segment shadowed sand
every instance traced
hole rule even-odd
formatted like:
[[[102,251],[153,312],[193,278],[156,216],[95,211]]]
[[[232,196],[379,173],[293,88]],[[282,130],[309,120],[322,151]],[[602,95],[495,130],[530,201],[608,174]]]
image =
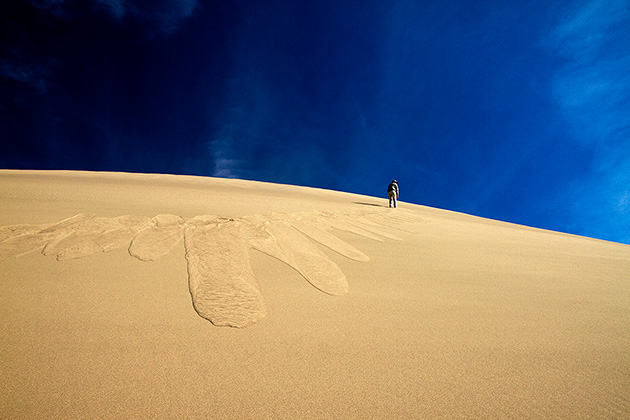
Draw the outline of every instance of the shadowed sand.
[[[215,419],[516,418],[629,418],[630,406],[630,247],[402,203],[398,209],[387,209],[385,199],[305,188],[235,180],[157,175],[67,172],[0,171],[0,351],[0,418],[211,418]]]

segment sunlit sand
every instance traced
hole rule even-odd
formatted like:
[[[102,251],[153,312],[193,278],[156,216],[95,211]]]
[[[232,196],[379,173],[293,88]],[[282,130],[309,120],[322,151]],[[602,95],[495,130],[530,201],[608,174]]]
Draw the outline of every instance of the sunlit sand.
[[[524,227],[406,203],[388,209],[386,199],[299,187],[236,180],[162,175],[68,172],[0,171],[0,255],[2,340],[0,418],[402,418],[622,418],[630,416],[630,246]]]

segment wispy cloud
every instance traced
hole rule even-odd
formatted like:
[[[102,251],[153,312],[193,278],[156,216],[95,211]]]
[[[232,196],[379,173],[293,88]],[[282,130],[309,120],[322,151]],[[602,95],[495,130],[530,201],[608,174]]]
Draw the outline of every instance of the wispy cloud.
[[[620,231],[620,226],[627,225],[627,203],[630,192],[630,48],[630,31],[630,0],[594,0],[567,14],[547,39],[549,47],[564,63],[555,74],[552,87],[552,95],[574,139],[592,150],[595,161],[589,173],[569,187],[563,199],[571,203],[568,207],[572,218],[587,227],[579,228],[583,234],[609,238],[620,241],[630,241]]]
[[[596,142],[616,140],[619,134],[626,134],[630,126],[630,68],[630,34],[627,29],[630,25],[630,0],[595,0],[569,15],[552,33],[549,44],[557,55],[565,59],[566,63],[555,75],[553,87],[553,95],[568,122],[578,129],[576,137],[585,142]]]
[[[252,156],[251,150],[254,145],[265,143],[268,122],[275,119],[275,106],[266,88],[250,73],[256,73],[247,66],[243,67],[237,62],[235,73],[228,81],[226,85],[223,109],[213,115],[215,125],[219,127],[208,144],[208,149],[214,165],[213,176],[233,178],[240,178],[247,177],[247,166],[251,165],[257,160],[257,156]]]
[[[130,21],[143,23],[148,26],[151,31],[167,33],[171,33],[178,28],[183,21],[193,14],[198,6],[198,0],[153,0],[148,2],[139,0],[90,0],[86,3],[91,10],[105,13],[117,22]],[[75,12],[76,8],[76,2],[68,0],[31,0],[30,4],[37,9],[46,11],[52,15],[68,18],[78,17]]]
[[[27,60],[24,56],[20,59],[16,56],[12,59],[7,57],[0,57],[0,78],[4,78],[16,82],[21,85],[29,87],[34,93],[43,94],[47,92],[48,88],[48,84],[47,79],[50,73],[48,67],[39,64],[33,60]]]
[[[158,33],[168,34],[174,32],[184,20],[193,14],[198,5],[198,0],[163,0],[147,2],[136,0],[91,0],[87,2],[88,8],[77,9],[76,2],[68,0],[29,0],[30,11],[23,13],[31,13],[30,20],[23,17],[14,19],[7,17],[9,23],[7,31],[9,39],[0,41],[0,78],[30,89],[30,93],[47,94],[49,84],[55,73],[55,66],[60,58],[53,55],[56,46],[51,44],[51,49],[33,47],[38,43],[45,45],[48,41],[45,29],[32,27],[34,21],[44,28],[63,28],[71,32],[69,22],[86,18],[85,14],[95,14],[104,13],[112,19],[112,27],[124,21],[140,28],[138,34],[142,37],[151,38]],[[8,9],[17,15],[18,11]]]
[[[240,162],[234,149],[234,139],[230,137],[220,137],[211,142],[209,146],[212,162],[214,166],[212,176],[227,178],[237,178],[241,177]]]
[[[601,48],[608,42],[613,31],[624,29],[624,25],[630,14],[630,5],[627,0],[591,0],[573,10],[568,10],[564,18],[551,33],[550,42],[554,44],[559,53],[572,58],[593,59],[599,56]]]
[[[197,0],[165,0],[148,2],[124,0],[92,0],[95,8],[99,8],[105,11],[118,21],[122,21],[128,19],[135,20],[146,23],[155,29],[162,32],[170,33],[177,29],[181,22],[190,16],[198,6]]]
[[[558,203],[559,208],[564,208],[567,212],[567,230],[579,234],[630,244],[630,191],[628,187],[630,180],[630,163],[626,161],[623,165],[616,166],[614,171],[608,171],[596,174],[580,183],[574,183],[563,198],[565,203]]]

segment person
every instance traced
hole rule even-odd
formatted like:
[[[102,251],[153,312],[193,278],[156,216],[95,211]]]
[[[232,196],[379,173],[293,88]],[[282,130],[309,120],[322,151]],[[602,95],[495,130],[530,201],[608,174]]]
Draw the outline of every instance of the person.
[[[399,195],[399,188],[397,180],[393,180],[389,185],[388,187],[389,207],[393,207],[396,208],[397,206],[397,202]]]

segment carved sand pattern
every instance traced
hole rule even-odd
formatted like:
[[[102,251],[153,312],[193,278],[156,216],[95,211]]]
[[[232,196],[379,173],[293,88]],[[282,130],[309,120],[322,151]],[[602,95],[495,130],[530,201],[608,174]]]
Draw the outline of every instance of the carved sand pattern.
[[[142,229],[138,233],[133,239],[129,248],[129,253],[133,256],[144,261],[154,261],[166,255],[181,241],[184,228],[184,221],[181,217],[173,215],[162,214],[155,217]]]
[[[185,234],[186,259],[188,263],[189,285],[194,307],[200,316],[209,320],[215,325],[224,326],[244,327],[253,324],[266,315],[266,308],[263,297],[260,291],[249,260],[249,242],[242,235],[244,230],[239,228],[240,222],[187,227]]]
[[[378,241],[386,239],[401,240],[398,232],[417,233],[420,217],[409,212],[378,210],[338,213],[319,211],[285,214],[255,215],[234,219],[211,215],[197,216],[186,221],[177,215],[161,214],[151,218],[142,216],[98,217],[92,213],[82,213],[54,224],[34,225],[17,225],[0,227],[0,258],[16,257],[35,251],[55,256],[57,260],[80,258],[93,254],[127,247],[130,255],[144,261],[154,261],[166,255],[183,240],[188,271],[188,281],[194,309],[202,317],[219,326],[246,327],[262,319],[267,313],[265,302],[250,262],[250,250],[254,249],[280,260],[293,268],[318,290],[330,295],[345,295],[348,291],[348,282],[342,270],[317,247],[318,243],[349,259],[366,263],[371,258],[333,234],[337,229]]]

